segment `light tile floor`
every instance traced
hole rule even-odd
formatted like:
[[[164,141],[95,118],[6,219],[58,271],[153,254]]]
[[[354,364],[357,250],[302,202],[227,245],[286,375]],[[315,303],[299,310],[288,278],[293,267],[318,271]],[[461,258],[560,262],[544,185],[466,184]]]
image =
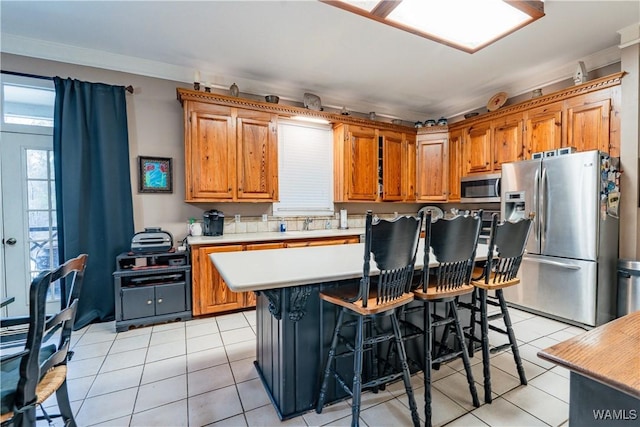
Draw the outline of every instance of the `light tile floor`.
[[[253,365],[255,357],[255,310],[215,317],[152,326],[116,333],[113,322],[94,324],[73,333],[75,355],[69,365],[68,380],[72,405],[79,426],[287,426],[350,425],[350,399],[325,408],[320,415],[313,411],[283,422],[279,420]],[[476,408],[472,406],[461,360],[454,360],[433,373],[433,424],[437,426],[566,426],[568,417],[569,380],[567,371],[536,357],[538,350],[581,333],[582,329],[512,308],[510,311],[529,383],[527,387],[519,384],[511,353],[503,352],[492,357],[493,403]],[[397,426],[412,425],[402,382],[397,382],[376,394],[364,393],[361,420],[363,426]],[[424,398],[422,374],[411,377],[419,409],[423,412]],[[480,353],[472,359],[474,377],[482,400],[482,371]],[[502,343],[505,337],[491,335],[490,339]],[[45,403],[45,408],[56,405],[54,397]]]

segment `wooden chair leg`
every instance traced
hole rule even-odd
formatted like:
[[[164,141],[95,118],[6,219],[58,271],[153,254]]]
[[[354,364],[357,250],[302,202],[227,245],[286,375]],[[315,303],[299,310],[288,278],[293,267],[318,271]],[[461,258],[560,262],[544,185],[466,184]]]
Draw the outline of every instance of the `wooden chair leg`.
[[[362,380],[361,376],[362,372],[363,348],[364,316],[358,316],[355,343],[354,362],[353,369],[354,373],[352,391],[352,419],[351,426],[355,427],[359,426],[359,417],[361,402],[361,394]]]
[[[460,324],[455,301],[449,302],[451,312],[451,316],[455,319],[454,322],[456,330],[456,336],[461,349],[461,356],[462,356],[469,388],[472,398],[473,405],[478,408],[480,405],[474,379],[472,374],[470,360],[466,347],[462,328]]]
[[[490,366],[489,343],[488,332],[487,295],[487,291],[483,289],[479,289],[481,322],[482,356],[484,383],[485,403],[492,403],[491,389]]]
[[[395,312],[391,314],[391,319],[394,332],[395,342],[400,359],[400,362],[402,366],[404,384],[407,395],[413,423],[415,427],[420,427],[420,420],[414,395],[411,384],[410,373],[405,350],[402,339],[399,323]]]
[[[503,296],[503,289],[496,290],[496,295],[498,298],[500,306],[510,343],[519,378],[522,385],[527,385],[527,381],[520,355],[514,331],[513,332],[512,324],[506,303]]]
[[[326,394],[328,386],[328,380],[331,373],[333,360],[334,360],[339,337],[339,333],[342,326],[345,310],[344,308],[340,310],[334,331],[326,363],[322,382],[316,408],[316,413],[321,413],[326,398]]]

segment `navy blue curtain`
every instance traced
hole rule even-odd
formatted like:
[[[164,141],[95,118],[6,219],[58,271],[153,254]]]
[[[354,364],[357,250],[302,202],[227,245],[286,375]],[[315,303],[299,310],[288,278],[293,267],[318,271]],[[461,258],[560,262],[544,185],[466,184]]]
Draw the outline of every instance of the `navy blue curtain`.
[[[54,77],[56,94],[54,113],[54,158],[59,255],[61,262],[83,253],[89,254],[76,320],[76,330],[95,321],[113,320],[114,316],[114,291],[112,275],[116,256],[129,248],[131,238],[134,233],[125,94],[125,87]]]

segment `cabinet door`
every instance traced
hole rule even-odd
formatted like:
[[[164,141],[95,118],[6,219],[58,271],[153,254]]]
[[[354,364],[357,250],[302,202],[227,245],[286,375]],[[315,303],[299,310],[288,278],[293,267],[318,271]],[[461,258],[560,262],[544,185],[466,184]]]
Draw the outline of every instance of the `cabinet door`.
[[[277,147],[276,122],[269,116],[262,118],[253,118],[237,117],[237,131],[238,149],[237,162],[238,184],[237,198],[243,200],[249,199],[254,200],[277,201]]]
[[[192,279],[193,287],[193,301],[192,308],[194,316],[226,311],[237,309],[243,307],[243,294],[232,292],[227,286],[213,265],[208,255],[212,253],[220,252],[239,251],[243,250],[242,245],[229,245],[224,246],[200,247],[192,252],[192,267],[193,275]]]
[[[595,97],[599,94],[589,94],[567,100],[567,146],[576,148],[578,151],[597,150],[609,152],[610,126],[610,119],[611,103],[610,99],[599,99]]]
[[[156,315],[168,314],[182,312],[186,310],[186,300],[185,285],[184,281],[179,283],[165,284],[155,286],[155,307]]]
[[[493,139],[492,143],[494,151],[493,156],[493,169],[500,172],[502,163],[514,162],[522,159],[523,145],[523,121],[522,114],[512,115],[493,121],[492,125]]]
[[[249,251],[252,250],[280,249],[285,247],[285,242],[271,242],[269,243],[263,243],[249,244],[245,245],[245,250]],[[243,292],[243,307],[256,307],[256,296],[254,292]],[[250,268],[250,266],[247,267]]]
[[[402,153],[405,151],[405,142],[402,133],[395,132],[381,131],[382,149],[382,201],[399,201],[403,200],[404,194],[403,170],[405,170],[403,160],[407,156]]]
[[[448,149],[449,157],[448,184],[447,201],[459,201],[461,192],[460,184],[462,161],[461,156],[463,132],[460,130],[450,132],[449,137],[449,151]]]
[[[446,201],[448,177],[447,172],[448,151],[447,136],[436,139],[423,140],[420,136],[417,142],[417,199],[421,201]]]
[[[155,312],[154,291],[154,286],[146,286],[144,287],[140,287],[122,288],[121,292],[122,316],[122,320],[127,320],[154,316]]]
[[[405,159],[403,162],[404,167],[401,169],[405,175],[404,188],[404,195],[403,200],[409,202],[414,202],[416,198],[416,141],[415,136],[411,135],[406,135],[405,142],[405,148],[404,152]]]
[[[376,129],[358,126],[353,126],[349,125],[347,134],[345,159],[347,190],[347,194],[348,200],[363,200],[376,201],[378,194],[378,133]]]
[[[189,138],[185,143],[185,152],[186,200],[200,201],[209,200],[230,200],[234,197],[236,186],[236,148],[232,117],[202,112],[196,109],[191,111],[190,120],[191,129]]]
[[[554,150],[561,147],[562,115],[562,103],[561,102],[533,109],[527,112],[527,116],[525,130],[525,147],[523,155],[524,159],[531,159],[533,153],[537,153],[547,151]]]
[[[463,148],[463,176],[473,173],[484,172],[489,172],[492,170],[491,153],[491,127],[490,123],[479,123],[467,128]]]

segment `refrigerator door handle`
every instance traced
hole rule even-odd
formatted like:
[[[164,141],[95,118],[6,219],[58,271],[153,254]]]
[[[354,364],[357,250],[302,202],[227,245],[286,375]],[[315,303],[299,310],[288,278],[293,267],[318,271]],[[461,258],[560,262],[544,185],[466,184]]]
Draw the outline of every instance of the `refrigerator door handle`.
[[[539,216],[540,210],[538,204],[539,202],[538,197],[540,182],[540,170],[536,168],[534,180],[533,205],[532,211],[536,215],[538,215],[538,219],[534,217],[533,223],[534,229],[534,236],[537,243],[540,239],[540,220]]]
[[[544,252],[544,245],[546,240],[547,222],[548,195],[548,191],[547,174],[546,168],[542,167],[541,185],[542,189],[540,199],[539,213],[540,223],[540,236],[541,244],[540,249],[543,254]]]
[[[526,260],[555,266],[572,270],[580,270],[581,268],[580,266],[576,265],[563,263],[561,262],[544,259],[527,257],[526,254],[523,258],[523,260]]]

